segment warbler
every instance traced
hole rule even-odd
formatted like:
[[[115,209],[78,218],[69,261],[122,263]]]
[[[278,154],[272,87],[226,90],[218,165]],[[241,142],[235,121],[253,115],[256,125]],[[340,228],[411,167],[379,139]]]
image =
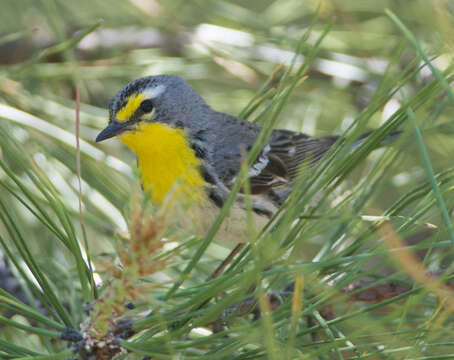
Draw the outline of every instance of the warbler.
[[[192,198],[195,205],[189,212],[206,231],[217,216],[239,172],[246,155],[258,137],[261,127],[246,120],[214,110],[181,77],[170,75],[158,75],[136,79],[117,92],[109,104],[109,124],[97,136],[96,143],[117,136],[123,143],[136,153],[144,190],[151,193],[152,201],[158,206],[165,203],[170,193],[173,197]],[[302,164],[315,164],[337,140],[339,136],[312,137],[302,133],[285,130],[274,130],[248,173],[255,225],[258,229],[263,227],[287,197]],[[244,199],[239,196],[217,235],[219,240],[240,242],[247,241],[246,210]]]

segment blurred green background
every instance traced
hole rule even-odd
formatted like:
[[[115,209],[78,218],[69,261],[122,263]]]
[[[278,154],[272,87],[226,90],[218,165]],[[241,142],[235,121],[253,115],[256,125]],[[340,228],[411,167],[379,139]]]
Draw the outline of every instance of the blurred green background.
[[[301,63],[328,24],[333,23],[307,73],[307,77],[295,90],[279,118],[278,127],[320,136],[340,134],[375,100],[381,106],[367,116],[367,129],[376,129],[403,105],[399,92],[386,101],[376,100],[380,90],[393,79],[422,67],[403,87],[409,99],[436,78],[417,56],[417,51],[385,12],[389,8],[407,26],[436,68],[449,74],[454,46],[454,1],[402,0],[375,1],[371,0],[253,0],[247,1],[185,0],[81,0],[72,2],[63,0],[0,0],[0,135],[2,144],[10,144],[14,151],[2,146],[1,158],[46,209],[49,201],[34,186],[28,168],[49,181],[71,216],[76,233],[80,233],[79,224],[75,140],[75,106],[76,86],[81,85],[81,155],[84,216],[91,251],[95,254],[112,253],[112,235],[119,229],[126,229],[124,214],[129,206],[131,192],[138,187],[134,155],[116,140],[96,145],[93,140],[106,123],[108,102],[119,89],[135,78],[166,73],[182,76],[201,94],[214,109],[238,115],[270,75],[282,64],[286,67],[292,61],[299,41],[313,21],[313,28],[296,62]],[[380,215],[403,194],[428,180],[412,128],[404,124],[404,137],[396,149],[400,154],[375,189],[374,197],[362,210],[361,215]],[[73,269],[74,263],[67,249],[55,240],[53,233],[34,218],[12,193],[6,185],[0,188],[0,197],[25,235],[28,244],[48,273],[63,274],[66,267]],[[438,173],[451,167],[454,148],[452,113],[453,105],[442,92],[418,108],[415,115],[420,126],[433,168]],[[334,194],[333,203],[341,201],[374,167],[384,150],[377,150],[351,172],[342,187]],[[303,260],[310,260],[317,254],[325,239],[314,236],[300,253]],[[425,209],[420,222],[444,226],[437,206]],[[66,278],[53,278],[63,296],[77,290],[69,285],[71,276],[68,272]],[[454,201],[451,185],[443,192],[451,219]],[[215,245],[209,254],[216,259],[222,258],[228,251]],[[2,170],[0,178],[4,184],[10,184],[10,176]],[[201,271],[219,261],[211,259],[201,266]],[[82,314],[74,295],[71,307]],[[18,161],[17,154],[24,154],[25,164]],[[441,256],[434,263],[450,262]],[[413,209],[404,209],[401,215],[411,214]],[[0,226],[0,234],[6,235],[5,229]]]

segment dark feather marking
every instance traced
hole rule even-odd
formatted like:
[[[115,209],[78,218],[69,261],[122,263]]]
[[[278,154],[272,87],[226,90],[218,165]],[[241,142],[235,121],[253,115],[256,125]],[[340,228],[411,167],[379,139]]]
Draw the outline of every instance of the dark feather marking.
[[[263,207],[258,207],[254,206],[252,210],[256,213],[260,215],[263,215],[268,217],[270,219],[273,214],[273,212],[267,209],[261,208]]]
[[[196,156],[201,159],[204,159],[206,155],[206,153],[205,149],[201,146],[193,142],[191,143],[191,147],[194,151]]]
[[[214,190],[215,189],[210,189],[208,195],[211,200],[212,200],[214,204],[220,208],[222,208],[223,204],[224,204],[224,200],[221,195]]]
[[[202,167],[201,171],[203,179],[208,183],[211,184],[215,185],[216,183],[215,179],[213,177],[205,167]]]
[[[206,130],[202,129],[194,133],[192,137],[197,140],[199,141],[203,141],[205,140],[205,136]]]

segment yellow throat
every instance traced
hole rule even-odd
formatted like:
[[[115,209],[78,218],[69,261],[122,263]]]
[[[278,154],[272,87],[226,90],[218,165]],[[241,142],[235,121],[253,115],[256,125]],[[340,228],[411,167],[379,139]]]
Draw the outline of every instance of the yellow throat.
[[[123,133],[120,137],[121,141],[132,150],[137,153],[138,159],[138,166],[141,172],[142,181],[145,191],[151,191],[152,199],[155,203],[160,204],[171,190],[175,190],[178,195],[183,193],[188,195],[192,198],[200,196],[203,197],[203,187],[205,183],[200,173],[200,169],[201,163],[190,146],[187,137],[187,133],[181,129],[176,129],[166,125],[158,123],[147,123],[143,122],[138,125],[137,129]]]

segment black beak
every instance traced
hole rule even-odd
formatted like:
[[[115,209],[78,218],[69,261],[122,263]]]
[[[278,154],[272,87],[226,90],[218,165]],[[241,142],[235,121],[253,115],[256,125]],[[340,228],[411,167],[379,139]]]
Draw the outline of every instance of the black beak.
[[[115,136],[128,129],[128,123],[127,123],[110,122],[107,127],[100,132],[96,138],[96,142],[99,142],[110,138]]]

